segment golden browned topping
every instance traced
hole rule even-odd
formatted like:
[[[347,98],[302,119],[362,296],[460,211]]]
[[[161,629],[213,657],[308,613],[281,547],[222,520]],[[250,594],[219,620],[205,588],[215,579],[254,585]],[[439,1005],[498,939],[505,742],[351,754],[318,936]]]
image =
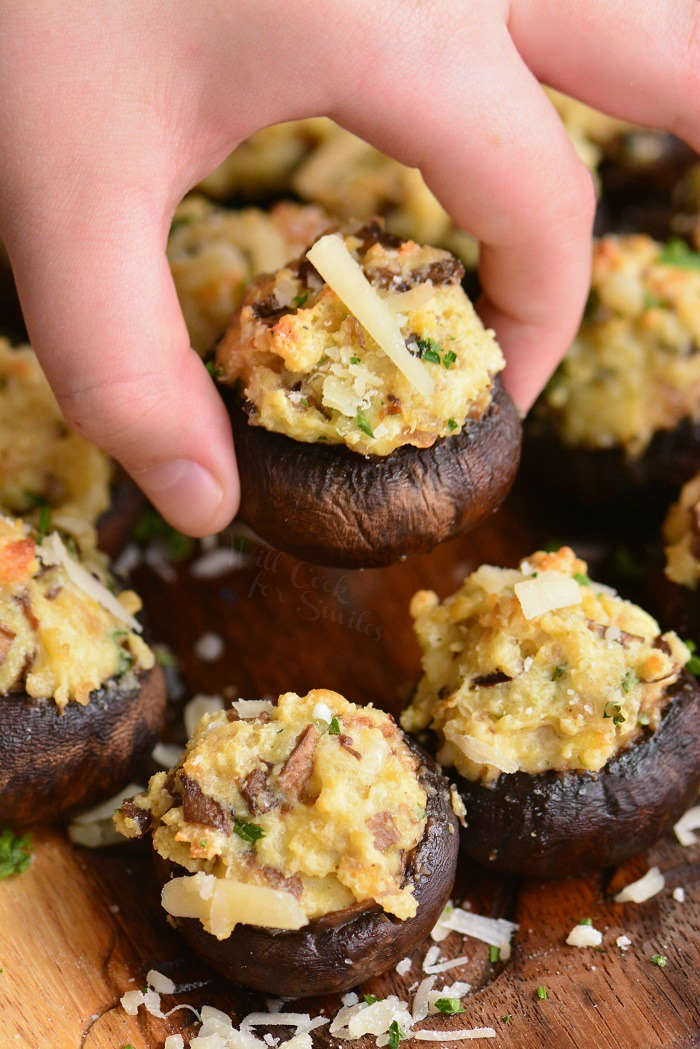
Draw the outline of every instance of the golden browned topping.
[[[45,506],[44,518],[50,508],[54,523],[79,538],[81,533],[88,531],[109,504],[110,465],[109,458],[67,426],[33,351],[28,346],[12,347],[7,340],[0,338],[0,507],[7,512],[29,515],[36,521],[40,507]]]
[[[417,777],[418,764],[391,716],[371,707],[358,707],[332,691],[314,690],[303,697],[287,692],[275,704],[237,702],[233,710],[204,715],[189,743],[184,758],[173,771],[153,776],[146,794],[138,796],[116,815],[117,828],[128,836],[139,836],[152,827],[154,848],[164,858],[180,865],[192,875],[212,875],[226,886],[227,900],[245,887],[247,900],[255,899],[254,887],[292,897],[291,911],[304,922],[358,903],[376,901],[384,910],[404,920],[416,914],[412,885],[404,880],[405,857],[422,839],[426,822],[426,794]],[[264,925],[271,923],[248,916],[247,922]],[[204,923],[213,931],[208,911]],[[212,886],[201,878],[197,885]]]
[[[666,575],[674,582],[694,590],[700,582],[700,472],[683,487],[678,501],[670,508],[664,524],[664,535],[666,543]]]
[[[176,211],[168,244],[168,259],[192,345],[200,354],[210,350],[225,330],[231,316],[240,303],[250,279],[262,273],[275,271],[297,256],[331,225],[331,220],[321,208],[289,202],[279,203],[268,212],[253,208],[234,210],[217,207],[202,197],[192,194],[182,202]]]
[[[374,292],[391,312],[398,339],[415,359],[432,390],[427,396],[416,388],[306,258],[252,284],[217,352],[217,368],[224,383],[241,381],[250,423],[308,442],[343,443],[359,453],[385,455],[408,443],[422,448],[460,431],[468,419],[480,419],[490,406],[494,376],[503,368],[503,358],[492,332],[485,330],[461,287],[462,265],[447,252],[390,237],[375,223],[343,237],[346,250],[359,266]]]
[[[679,242],[664,246],[643,235],[603,237],[595,244],[591,296],[579,334],[539,403],[538,413],[551,419],[564,443],[596,449],[621,446],[630,457],[641,455],[656,431],[673,429],[684,419],[700,420],[700,256],[685,249]]]
[[[136,632],[133,616],[141,607],[140,599],[130,590],[115,596],[67,551],[56,532],[41,540],[19,520],[0,516],[0,698],[10,692],[23,691],[37,699],[53,699],[61,711],[71,699],[84,705],[89,702],[91,693],[114,679],[127,686],[139,671],[152,668],[154,661],[153,654]]]
[[[440,740],[439,760],[472,780],[494,781],[503,772],[539,773],[549,769],[597,771],[646,727],[656,728],[667,700],[667,689],[676,681],[690,654],[674,632],[661,635],[656,621],[643,610],[587,577],[587,567],[567,546],[554,553],[537,552],[514,570],[484,565],[465,579],[460,589],[441,604],[434,593],[422,591],[413,596],[411,611],[423,653],[423,675],[413,701],[400,720],[407,731],[435,730]]]

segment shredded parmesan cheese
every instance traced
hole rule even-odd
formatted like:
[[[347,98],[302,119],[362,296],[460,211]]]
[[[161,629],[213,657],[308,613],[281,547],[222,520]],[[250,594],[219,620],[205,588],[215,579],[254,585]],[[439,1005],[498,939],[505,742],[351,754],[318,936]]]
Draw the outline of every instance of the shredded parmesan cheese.
[[[433,390],[433,382],[425,367],[417,357],[412,356],[406,346],[395,316],[365,276],[360,266],[347,249],[343,239],[339,234],[327,234],[319,239],[307,253],[307,257],[328,285],[417,391],[427,398]]]
[[[198,723],[205,714],[215,712],[222,709],[224,705],[223,698],[218,695],[207,695],[198,693],[186,704],[183,713],[183,718],[186,732],[188,739],[192,736]]]
[[[598,947],[602,942],[602,933],[591,925],[585,924],[576,924],[566,938],[566,944],[572,946],[580,948],[591,947]]]
[[[582,599],[579,585],[572,577],[552,571],[542,571],[536,577],[515,583],[514,590],[526,619],[530,620],[555,610],[581,603]]]
[[[518,925],[505,919],[493,918],[474,914],[463,909],[454,907],[448,904],[431,933],[432,939],[439,942],[452,930],[480,940],[500,949],[501,957],[504,961],[510,957],[511,951],[511,938]]]
[[[654,896],[664,888],[665,880],[658,867],[651,867],[643,877],[624,887],[615,897],[615,903],[629,902],[642,903]]]
[[[58,533],[54,532],[44,538],[43,542],[36,545],[36,556],[46,566],[63,566],[69,579],[89,597],[99,604],[116,618],[128,625],[131,630],[141,634],[142,626],[124,607],[115,596],[81,565],[69,555]]]
[[[697,840],[697,836],[693,832],[700,829],[700,804],[688,810],[677,822],[674,826],[674,832],[680,844],[686,847],[695,844]]]
[[[257,700],[248,700],[240,699],[232,702],[231,706],[242,719],[258,718],[261,714],[270,712],[274,708],[274,704],[269,700],[265,699]],[[332,719],[329,716],[328,721]]]

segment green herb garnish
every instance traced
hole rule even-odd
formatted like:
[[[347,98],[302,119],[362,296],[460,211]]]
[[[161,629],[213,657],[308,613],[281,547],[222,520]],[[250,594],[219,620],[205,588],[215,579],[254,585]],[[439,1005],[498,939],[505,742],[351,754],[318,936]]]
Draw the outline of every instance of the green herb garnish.
[[[700,253],[692,250],[684,241],[677,238],[672,238],[665,246],[659,257],[659,262],[669,265],[692,270],[700,270]]]
[[[638,684],[639,679],[633,670],[628,670],[623,677],[621,681],[621,688],[624,694],[628,694],[636,684]]]
[[[398,1049],[400,1041],[406,1037],[405,1033],[396,1020],[393,1020],[389,1028],[388,1037],[389,1049]]]
[[[0,833],[0,881],[21,873],[29,866],[31,860],[30,839],[29,835],[19,836],[15,835],[11,829],[5,828]]]
[[[356,356],[352,356],[350,359],[350,363],[353,364],[361,364],[362,362],[360,357]]]
[[[512,1014],[506,1014],[506,1015],[500,1018],[500,1022],[505,1024],[509,1023],[512,1017]]]
[[[445,369],[449,370],[458,358],[455,352],[451,350],[449,350],[444,353],[442,360],[442,364]]]
[[[301,293],[294,297],[292,301],[292,305],[296,308],[301,308],[306,302],[309,297],[309,292]]]
[[[372,994],[365,994],[363,997],[366,1004],[371,1005],[376,1003],[381,1000],[376,996]]]
[[[447,423],[448,429],[452,432],[459,428],[457,422],[452,418],[448,418]]]
[[[581,573],[574,573],[573,578],[579,585],[586,586],[591,586],[591,581],[588,575]]]
[[[170,560],[175,562],[185,560],[194,552],[194,541],[170,526],[154,508],[150,507],[144,512],[134,528],[132,535],[134,541],[140,545],[145,546],[154,541],[159,541],[164,544]]]
[[[256,824],[247,822],[238,819],[234,819],[234,830],[243,840],[253,844],[266,835],[263,828]]]
[[[589,917],[578,920],[578,926],[592,926],[593,923],[592,918]]]
[[[552,673],[552,681],[556,681],[560,679],[566,672],[567,667],[566,664],[558,664],[554,669]]]
[[[656,965],[660,968],[664,968],[667,963],[667,956],[660,954],[655,954],[648,959],[651,963]]]
[[[493,945],[489,945],[489,963],[494,964],[500,961],[500,947]]]
[[[692,640],[686,640],[685,643],[691,653],[690,657],[684,667],[692,674],[697,677],[700,676],[700,655],[697,654],[697,644]]]
[[[328,735],[340,735],[340,727],[338,717],[334,715],[332,718],[328,728]]]
[[[536,989],[536,995],[539,1000],[547,1000],[547,989],[542,985],[538,985]]]
[[[465,1012],[458,998],[440,998],[435,1001],[434,1005],[439,1011],[447,1015],[457,1015]]]
[[[366,415],[358,408],[356,416],[356,421],[357,427],[369,437],[374,438],[374,433],[371,425]]]
[[[47,504],[43,504],[39,509],[38,520],[38,526],[37,528],[39,540],[43,539],[52,529],[52,514],[51,509]]]
[[[440,355],[444,348],[435,340],[431,338],[424,339],[417,337],[416,344],[420,352],[421,359],[439,365],[442,363]]]
[[[207,361],[205,366],[210,375],[215,378],[220,378],[224,375],[224,371],[222,367],[213,363],[215,362],[211,360]]]
[[[156,645],[154,649],[156,660],[161,667],[171,667],[176,666],[176,660],[173,654],[167,646],[163,645]]]
[[[625,722],[626,718],[622,713],[620,703],[609,702],[604,706],[603,717],[606,719],[611,718],[614,726],[616,726]]]

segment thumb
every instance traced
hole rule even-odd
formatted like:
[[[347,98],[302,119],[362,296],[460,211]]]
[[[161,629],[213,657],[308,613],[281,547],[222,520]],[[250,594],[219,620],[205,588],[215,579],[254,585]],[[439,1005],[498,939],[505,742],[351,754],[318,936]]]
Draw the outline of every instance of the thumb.
[[[166,223],[154,223],[152,211],[133,207],[128,218],[116,209],[110,215],[98,202],[90,213],[82,200],[68,216],[23,218],[20,232],[9,230],[8,247],[31,340],[69,425],[117,458],[172,525],[192,535],[211,534],[225,527],[238,507],[239,492],[231,432],[227,414],[204,365],[191,348],[165,256]]]

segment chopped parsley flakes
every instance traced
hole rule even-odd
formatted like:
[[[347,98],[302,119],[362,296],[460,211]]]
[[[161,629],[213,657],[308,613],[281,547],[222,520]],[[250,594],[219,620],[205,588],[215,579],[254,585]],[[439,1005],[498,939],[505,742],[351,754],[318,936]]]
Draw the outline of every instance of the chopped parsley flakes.
[[[628,694],[636,684],[638,684],[638,678],[636,674],[633,670],[628,670],[625,674],[621,681],[621,688],[624,694]]]
[[[592,926],[593,922],[591,917],[586,917],[578,921],[578,926]]]
[[[30,838],[28,835],[18,836],[9,828],[5,828],[0,833],[0,881],[21,873],[29,866],[31,860]]]
[[[649,961],[660,968],[664,968],[667,963],[667,956],[660,954],[655,954],[650,957]]]
[[[591,581],[588,575],[581,573],[574,573],[573,576],[574,580],[580,585],[585,586],[591,586]]]
[[[388,1037],[389,1049],[398,1049],[399,1042],[407,1036],[396,1020],[393,1020],[389,1028]]]
[[[685,668],[692,674],[698,678],[700,675],[700,655],[697,654],[697,644],[692,640],[686,640],[685,643],[691,654],[690,658],[685,665]]]
[[[372,994],[365,994],[363,997],[366,1004],[371,1005],[381,1000],[378,997]]]
[[[448,418],[447,423],[448,428],[452,433],[459,428],[457,422],[452,418]]]
[[[560,679],[566,672],[567,667],[566,664],[558,664],[554,669],[552,673],[552,681],[556,681]]]
[[[375,436],[371,425],[366,415],[362,411],[361,409],[357,409],[356,422],[358,428],[372,439]]]
[[[234,831],[245,841],[254,844],[260,839],[265,836],[265,831],[257,824],[235,819],[234,824]]]
[[[340,735],[340,727],[338,717],[334,715],[332,718],[328,728],[328,735]]]
[[[306,302],[309,297],[309,292],[301,293],[294,297],[292,301],[292,305],[296,308],[301,308]]]
[[[440,998],[435,1001],[435,1007],[441,1012],[447,1015],[457,1015],[465,1012],[458,998]]]
[[[547,1000],[547,989],[542,985],[538,985],[536,989],[536,995],[539,1000]]]
[[[489,960],[492,964],[496,963],[500,961],[500,947],[493,945],[489,945]]]
[[[611,718],[614,726],[624,723],[626,719],[622,712],[620,703],[609,702],[604,706],[603,717],[606,719]]]
[[[451,350],[444,352],[442,360],[442,364],[445,369],[449,370],[458,358],[455,352]]]
[[[700,271],[700,252],[693,251],[684,241],[677,238],[672,238],[664,247],[659,258],[659,262],[672,266],[688,269]]]

